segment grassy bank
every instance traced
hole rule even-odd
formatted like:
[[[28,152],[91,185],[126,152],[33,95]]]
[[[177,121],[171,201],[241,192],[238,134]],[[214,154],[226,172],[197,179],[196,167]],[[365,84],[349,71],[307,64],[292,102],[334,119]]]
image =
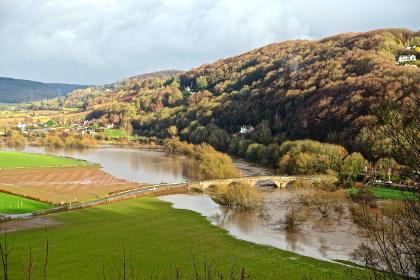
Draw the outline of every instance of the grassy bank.
[[[102,263],[107,271],[122,261],[123,246],[140,267],[143,275],[153,272],[160,274],[167,274],[172,264],[172,271],[176,265],[184,274],[193,272],[192,256],[197,258],[198,270],[203,271],[204,258],[218,271],[229,272],[234,264],[234,269],[240,273],[242,267],[256,279],[301,279],[302,274],[310,275],[314,279],[345,279],[345,267],[337,264],[321,261],[265,246],[258,245],[233,238],[227,232],[212,225],[203,217],[191,211],[173,209],[169,203],[148,196],[117,203],[47,216],[56,220],[59,225],[49,228],[48,234],[51,243],[47,271],[48,279],[102,279]],[[22,262],[22,255],[27,257],[28,245],[30,241],[39,273],[42,269],[45,243],[45,235],[43,229],[34,229],[29,231],[9,234],[8,240],[13,240],[13,251],[10,256],[10,279],[23,279]]]
[[[15,152],[4,151],[0,151],[0,168],[6,168],[29,167],[44,167],[67,166],[81,166],[88,165],[88,163],[81,161],[76,160],[62,157],[58,157],[46,155],[34,154]]]
[[[382,188],[372,187],[368,189],[373,192],[373,193],[377,198],[386,199],[402,200],[411,199],[419,199],[412,192],[396,190],[392,189]],[[353,189],[348,191],[350,193],[357,193],[358,191],[357,189]]]
[[[15,214],[19,214],[32,212],[41,210],[45,210],[53,208],[53,205],[41,202],[26,198],[21,197],[0,192],[0,213]]]

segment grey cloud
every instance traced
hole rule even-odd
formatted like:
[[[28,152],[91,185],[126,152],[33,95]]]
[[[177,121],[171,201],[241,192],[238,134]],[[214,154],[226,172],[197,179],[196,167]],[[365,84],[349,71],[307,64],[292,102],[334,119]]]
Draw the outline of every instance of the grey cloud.
[[[7,76],[52,82],[68,82],[94,84],[108,83],[119,79],[141,73],[171,68],[186,69],[211,61],[243,52],[269,43],[298,38],[317,38],[341,32],[367,30],[389,25],[416,29],[416,12],[409,12],[407,17],[400,18],[394,9],[398,6],[411,5],[412,9],[420,10],[419,1],[415,0],[394,1],[388,0],[352,1],[324,0],[312,1],[296,0],[262,0],[258,1],[246,0],[102,0],[22,0],[16,1],[0,0],[0,76]],[[364,5],[369,9],[380,7],[380,12],[370,13],[359,9]]]

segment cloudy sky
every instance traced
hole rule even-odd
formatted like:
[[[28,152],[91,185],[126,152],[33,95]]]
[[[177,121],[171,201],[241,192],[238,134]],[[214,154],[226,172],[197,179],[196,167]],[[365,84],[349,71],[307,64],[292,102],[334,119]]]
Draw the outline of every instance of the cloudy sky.
[[[315,39],[339,33],[354,31],[363,31],[387,27],[402,27],[419,31],[420,0],[234,0],[0,0],[0,76],[37,80],[47,82],[62,82],[88,84],[104,84],[138,74],[166,69],[180,69],[184,70],[252,49],[269,43],[301,38]]]

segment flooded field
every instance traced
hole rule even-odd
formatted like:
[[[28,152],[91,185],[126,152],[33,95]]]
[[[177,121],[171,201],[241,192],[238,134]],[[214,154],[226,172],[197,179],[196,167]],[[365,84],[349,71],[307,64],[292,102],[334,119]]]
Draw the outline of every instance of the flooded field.
[[[320,214],[311,207],[300,209],[306,218],[298,231],[291,233],[285,230],[282,223],[285,215],[289,208],[297,204],[294,191],[288,189],[260,188],[264,196],[267,215],[261,216],[260,211],[237,211],[220,206],[213,201],[207,194],[182,194],[163,196],[159,199],[172,202],[174,208],[187,209],[200,213],[208,219],[212,224],[228,230],[230,234],[238,238],[260,244],[268,245],[319,259],[330,260],[338,259],[351,260],[351,253],[359,244],[362,238],[359,228],[353,221],[346,206],[342,213],[333,212],[328,218],[322,218]]]

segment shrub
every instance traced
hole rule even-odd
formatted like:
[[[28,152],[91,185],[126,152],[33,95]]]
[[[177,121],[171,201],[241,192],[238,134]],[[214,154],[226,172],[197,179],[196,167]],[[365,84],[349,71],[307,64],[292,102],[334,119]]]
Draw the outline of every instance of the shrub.
[[[321,215],[322,218],[327,218],[330,214],[332,209],[333,211],[335,203],[333,196],[332,194],[331,196],[331,192],[325,191],[319,191],[316,195],[313,200],[313,204],[314,204]]]
[[[262,195],[258,192],[256,188],[250,184],[244,181],[238,181],[230,183],[229,185],[217,185],[215,188],[213,199],[216,203],[232,208],[245,210],[258,208],[262,205],[263,199]]]
[[[318,141],[306,140],[298,140],[296,141],[285,141],[280,147],[280,153],[282,156],[277,164],[280,172],[288,174],[313,174],[326,173],[328,169],[332,170],[339,171],[343,162],[343,158],[347,155],[347,151],[341,146],[317,142]]]
[[[362,203],[360,204],[368,205],[373,208],[377,207],[376,206],[376,198],[375,194],[366,187],[363,187],[356,190],[358,191],[350,194],[350,195],[353,201],[357,203]]]
[[[313,184],[311,182],[304,180],[298,179],[292,183],[292,187],[296,189],[296,194],[298,199],[300,203],[306,206],[309,206],[312,202],[316,194],[316,191]]]
[[[261,144],[254,143],[254,144],[249,145],[246,152],[246,158],[251,161],[256,162],[260,161],[260,157],[261,159],[264,155],[265,150],[265,146]]]
[[[298,211],[293,207],[290,207],[285,215],[283,223],[284,227],[284,229],[290,232],[294,232],[294,231],[298,230],[299,226],[303,224],[305,220],[305,218],[302,214],[301,216]]]
[[[45,136],[43,140],[44,145],[48,146],[57,147],[63,147],[80,148],[96,146],[97,142],[96,138],[92,135],[79,135],[67,134],[63,133],[58,135],[50,134]]]
[[[9,147],[22,147],[26,145],[26,139],[24,136],[17,133],[11,133],[6,139],[6,145]]]
[[[316,188],[329,191],[333,191],[337,189],[337,178],[335,177],[330,176],[326,177],[323,177],[319,180],[314,182],[313,184],[314,184]]]
[[[198,145],[189,144],[185,141],[181,142],[178,137],[172,137],[172,138],[164,140],[164,145],[169,151],[174,152],[179,152],[185,154],[194,156],[195,158],[199,160],[199,166],[202,173],[205,179],[218,178],[227,178],[236,177],[240,175],[239,170],[234,166],[230,157],[226,154],[217,151],[211,146],[205,143]]]
[[[200,163],[199,164],[200,169],[203,175],[206,179],[215,178],[226,178],[237,177],[240,173],[237,169],[233,164],[231,158],[226,154],[221,153],[216,151],[209,145],[204,143],[195,147],[196,157],[198,157]]]
[[[281,157],[277,164],[279,173],[292,174],[319,174],[332,173],[332,171],[338,172],[340,170],[343,163],[343,158],[347,155],[347,151],[341,146],[330,144],[321,143],[316,141],[308,140],[299,140],[295,141],[286,141],[280,146],[279,153]]]

